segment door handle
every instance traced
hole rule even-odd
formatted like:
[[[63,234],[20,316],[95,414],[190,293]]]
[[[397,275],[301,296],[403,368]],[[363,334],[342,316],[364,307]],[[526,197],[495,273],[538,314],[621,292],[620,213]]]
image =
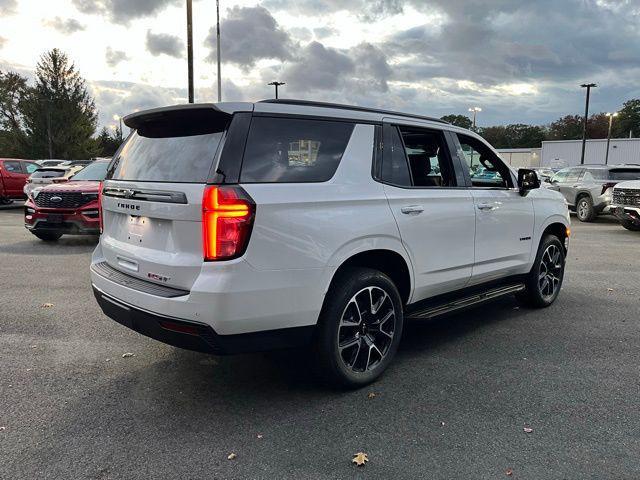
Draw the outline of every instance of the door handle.
[[[404,214],[419,214],[423,212],[425,208],[419,205],[412,205],[410,206],[405,206],[401,208],[401,212]]]
[[[496,209],[497,208],[496,204],[488,203],[484,203],[482,204],[478,204],[477,207],[479,210],[484,211],[491,211]]]

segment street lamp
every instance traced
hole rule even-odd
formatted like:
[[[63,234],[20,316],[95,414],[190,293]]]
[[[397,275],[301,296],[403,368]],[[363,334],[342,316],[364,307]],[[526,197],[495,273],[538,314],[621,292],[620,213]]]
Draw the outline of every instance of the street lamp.
[[[119,138],[121,144],[123,140],[123,134],[122,117],[117,114],[114,114],[112,118],[113,118],[114,121],[119,122]]]
[[[583,121],[583,130],[582,147],[581,160],[581,164],[584,164],[585,153],[587,130],[587,124],[589,108],[590,94],[591,89],[598,86],[594,83],[590,83],[588,84],[582,84],[581,87],[586,89],[585,115]]]
[[[192,9],[192,0],[186,0],[187,20],[187,38],[188,72],[188,103],[194,103],[194,79],[193,56],[193,32]]]
[[[216,0],[217,27],[217,75],[218,97],[218,102],[222,102],[222,93],[221,70],[221,49],[220,40],[221,36],[220,29],[220,21],[219,4],[219,0]]]
[[[281,86],[286,85],[286,83],[282,82],[275,81],[270,83],[267,85],[274,86],[275,88],[275,99],[278,99],[278,87]]]
[[[475,132],[476,126],[476,117],[477,113],[482,111],[483,110],[479,107],[471,107],[473,108],[469,108],[469,112],[472,112],[473,114],[473,129]]]
[[[609,164],[608,163],[609,151],[611,136],[613,118],[618,116],[618,112],[613,112],[615,113],[606,113],[607,117],[609,117],[608,135],[607,139],[606,152],[605,161],[605,165]]]

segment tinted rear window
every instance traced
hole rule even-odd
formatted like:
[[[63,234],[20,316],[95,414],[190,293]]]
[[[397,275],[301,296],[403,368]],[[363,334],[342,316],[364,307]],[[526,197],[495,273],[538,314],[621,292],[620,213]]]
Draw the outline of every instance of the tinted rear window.
[[[334,174],[344,153],[354,128],[352,123],[317,120],[262,117],[254,117],[251,124],[242,166],[241,182],[250,183],[321,182],[329,180]]]
[[[612,180],[624,181],[625,180],[636,180],[640,179],[640,169],[612,169],[609,173],[609,178]]]
[[[58,178],[63,176],[67,172],[64,170],[37,170],[30,176],[33,178]]]
[[[137,132],[131,135],[110,166],[108,177],[117,180],[203,183],[206,183],[215,154],[222,137],[222,132],[186,136],[154,137],[146,137]]]

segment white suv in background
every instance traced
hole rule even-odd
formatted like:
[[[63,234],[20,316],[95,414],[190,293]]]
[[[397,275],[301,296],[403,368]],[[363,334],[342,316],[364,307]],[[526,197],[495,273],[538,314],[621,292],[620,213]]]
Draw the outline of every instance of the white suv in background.
[[[395,355],[406,319],[433,317],[513,293],[529,306],[546,307],[556,300],[562,284],[569,233],[569,213],[561,193],[540,188],[535,171],[521,170],[518,178],[487,143],[476,134],[433,118],[340,105],[281,100],[264,102],[187,105],[145,111],[128,116],[124,121],[133,132],[113,158],[101,195],[103,233],[92,258],[91,277],[96,298],[106,315],[131,329],[174,346],[221,354],[306,345],[313,349],[319,373],[334,383],[352,387],[367,384],[383,372]]]

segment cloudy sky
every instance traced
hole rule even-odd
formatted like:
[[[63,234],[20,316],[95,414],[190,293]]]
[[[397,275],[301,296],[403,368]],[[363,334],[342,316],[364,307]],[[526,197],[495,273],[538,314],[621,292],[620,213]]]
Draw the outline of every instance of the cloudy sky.
[[[585,94],[577,85],[586,81],[600,84],[593,95],[593,111],[616,110],[626,98],[640,98],[640,0],[261,0],[221,1],[223,76],[223,100],[256,100],[271,97],[273,90],[265,84],[274,80],[287,82],[281,96],[375,106],[440,116],[449,113],[467,114],[469,106],[484,108],[478,119],[480,125],[515,123],[546,123],[566,114],[581,113]],[[102,124],[113,123],[113,114],[186,101],[185,0],[0,0],[0,69],[31,75],[40,54],[55,46],[67,52],[83,75],[95,96]],[[194,30],[196,101],[212,101],[216,98],[215,0],[194,0]]]

